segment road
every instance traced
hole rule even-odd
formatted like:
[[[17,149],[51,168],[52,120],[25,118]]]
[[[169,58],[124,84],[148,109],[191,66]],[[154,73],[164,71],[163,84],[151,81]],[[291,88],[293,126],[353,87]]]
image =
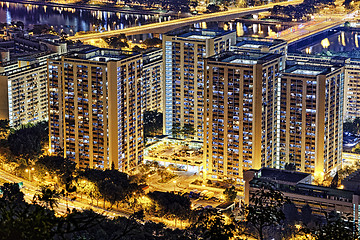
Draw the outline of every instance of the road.
[[[355,14],[355,10],[346,14],[324,14],[315,17],[315,19],[310,22],[308,22],[306,26],[297,29],[293,31],[286,30],[280,33],[276,36],[271,36],[271,38],[276,38],[285,40],[289,43],[292,43],[310,36],[315,35],[322,32],[338,26],[346,22],[346,21],[350,21],[354,20]]]
[[[294,0],[286,2],[274,3],[265,5],[248,8],[240,8],[234,9],[227,11],[201,15],[181,19],[177,19],[169,21],[149,24],[141,26],[131,27],[124,29],[112,30],[104,32],[98,33],[92,33],[69,37],[68,39],[73,41],[80,40],[82,41],[87,40],[99,39],[98,38],[115,36],[121,34],[129,35],[133,35],[147,33],[163,33],[172,29],[178,28],[184,26],[190,25],[196,23],[210,21],[225,21],[233,19],[242,15],[244,15],[256,13],[269,10],[276,5],[294,5],[299,4],[303,2],[303,0]]]
[[[72,201],[68,200],[67,202],[65,198],[59,200],[59,204],[55,211],[60,214],[63,214],[67,212],[67,208],[72,209],[91,209],[96,212],[103,215],[111,217],[119,216],[123,216],[127,217],[131,214],[128,213],[110,210],[99,207],[94,206],[90,204],[84,203],[89,200],[82,201],[76,200]],[[25,189],[24,187],[25,200],[30,203],[33,199],[34,194],[36,194],[39,187],[34,183],[13,175],[0,169],[0,178],[5,180],[8,182],[13,182],[17,183],[19,182],[23,182]]]
[[[313,35],[340,25],[344,23],[345,23],[346,20],[342,18],[343,19],[337,18],[334,18],[330,19],[324,20],[320,22],[316,22],[316,24],[308,26],[291,33],[278,37],[281,39],[285,40],[289,43],[291,43],[307,37]]]
[[[119,216],[128,217],[132,214],[122,211],[122,212],[111,210],[106,209],[99,207],[94,206],[90,204],[84,203],[91,200],[85,199],[82,201],[77,200],[73,201],[68,201],[67,202],[65,198],[61,198],[58,205],[54,210],[57,213],[61,215],[67,213],[67,209],[76,209],[80,210],[91,209],[95,212],[111,218]],[[32,202],[34,194],[37,192],[38,188],[35,183],[13,175],[7,172],[0,169],[0,178],[8,182],[13,182],[17,183],[22,181],[24,185],[23,191],[25,195],[25,199],[28,203]],[[150,220],[156,222],[160,222],[166,224],[166,226],[173,229],[177,227],[183,228],[187,225],[180,225],[173,221],[162,218],[158,218],[150,216],[146,216],[145,220]],[[179,177],[179,182],[182,181],[182,177]],[[103,203],[99,203],[100,206]]]

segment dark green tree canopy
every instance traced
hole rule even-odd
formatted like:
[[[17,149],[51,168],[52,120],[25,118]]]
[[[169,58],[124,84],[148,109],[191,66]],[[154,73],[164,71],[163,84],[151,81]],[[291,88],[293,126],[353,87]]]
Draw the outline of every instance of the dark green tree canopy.
[[[181,219],[185,219],[189,218],[191,203],[189,198],[187,197],[172,193],[167,192],[163,192],[155,191],[149,193],[148,196],[153,202],[153,206],[151,207],[150,211],[152,211],[157,215],[161,217],[165,217],[164,216],[172,218],[176,216],[177,218]]]
[[[48,140],[48,122],[40,122],[33,125],[33,124],[25,125],[18,129],[11,132],[8,138],[9,147],[12,153],[17,156],[21,156],[27,159],[31,158],[35,158],[39,156],[43,147]]]
[[[236,198],[237,194],[237,192],[234,186],[233,186],[229,188],[226,188],[223,193],[225,197],[225,201],[229,202],[233,202]]]
[[[117,217],[111,219],[90,210],[79,211],[75,210],[70,211],[62,216],[56,216],[55,212],[43,206],[39,205],[35,202],[31,204],[25,202],[20,190],[18,184],[7,184],[1,187],[4,193],[0,199],[0,240],[7,240],[11,239],[18,240],[27,239],[31,240],[70,239],[95,239],[148,240],[184,240],[189,239],[183,230],[178,229],[174,230],[167,228],[162,224],[158,224],[150,221],[144,221],[141,214],[137,213],[129,217]]]
[[[290,201],[285,197],[284,197],[283,193],[275,189],[271,183],[263,182],[265,183],[259,183],[259,188],[251,196],[249,205],[244,205],[241,209],[242,214],[245,218],[246,223],[245,234],[257,238],[261,240],[265,239],[267,233],[267,229],[271,227],[278,226],[285,220],[285,215],[283,209],[284,204]]]
[[[333,211],[328,214],[325,214],[326,222],[315,227],[311,228],[305,228],[301,230],[307,234],[311,234],[315,240],[354,240],[359,238],[357,223],[353,218],[345,215],[341,215]]]
[[[189,230],[191,234],[194,239],[219,240],[227,240],[231,239],[234,235],[235,231],[235,225],[232,223],[226,223],[225,216],[217,211],[217,209],[205,209],[201,208],[195,210],[192,214],[193,220],[192,218],[193,223],[191,225],[188,230]]]

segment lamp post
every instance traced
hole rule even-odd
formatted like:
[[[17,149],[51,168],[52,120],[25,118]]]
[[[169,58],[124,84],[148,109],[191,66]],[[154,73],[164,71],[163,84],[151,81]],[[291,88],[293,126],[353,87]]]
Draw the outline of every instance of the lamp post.
[[[136,26],[138,19],[138,18],[136,18],[135,21],[135,28],[137,25]]]
[[[31,179],[31,171],[32,171],[36,170],[32,167],[31,169],[26,169],[25,172],[27,172],[29,176],[28,179],[29,177],[29,181],[33,181]]]

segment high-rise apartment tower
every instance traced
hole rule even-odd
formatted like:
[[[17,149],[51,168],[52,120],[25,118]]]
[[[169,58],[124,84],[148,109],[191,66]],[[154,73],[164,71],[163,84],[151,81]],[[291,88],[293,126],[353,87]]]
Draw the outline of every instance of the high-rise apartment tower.
[[[141,108],[141,97],[142,89],[141,85],[142,55],[126,54],[117,50],[101,49],[93,47],[64,57],[59,60],[48,60],[49,90],[49,123],[51,152],[63,151],[64,155],[77,163],[78,167],[85,168],[114,168],[126,172],[132,171],[143,158],[143,126]]]
[[[279,159],[279,155],[275,150],[277,146],[277,125],[278,99],[276,93],[279,84],[278,79],[280,70],[282,66],[281,55],[268,53],[241,51],[237,52],[227,52],[205,59],[205,94],[204,139],[204,164],[203,169],[205,178],[210,179],[223,180],[228,178],[238,181],[242,179],[243,170],[254,168],[258,169],[262,167],[265,159]]]
[[[280,135],[278,139],[280,141],[281,165],[288,163],[295,164],[296,170],[313,174],[317,177],[322,177],[331,170],[335,170],[341,163],[342,145],[343,123],[344,85],[344,68],[341,66],[318,66],[303,64],[288,65],[281,77],[280,112]],[[272,162],[267,162],[265,166],[275,167],[279,164]]]
[[[205,29],[194,29],[184,28],[166,34],[163,38],[164,84],[163,83],[164,99],[164,134],[171,134],[174,128],[180,128],[186,125],[193,127],[195,130],[194,138],[200,140],[203,135],[202,131],[203,127],[204,105],[205,98],[204,91],[204,59],[227,50],[236,42],[236,31],[229,31]]]

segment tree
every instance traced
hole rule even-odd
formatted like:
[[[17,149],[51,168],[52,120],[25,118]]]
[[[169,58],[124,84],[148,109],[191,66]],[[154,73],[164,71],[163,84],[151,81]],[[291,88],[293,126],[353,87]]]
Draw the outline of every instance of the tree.
[[[15,183],[4,183],[0,188],[2,195],[1,200],[18,204],[24,201],[24,195],[20,190],[19,185]]]
[[[360,154],[360,147],[358,146],[354,148],[353,147],[352,151],[357,154]]]
[[[296,165],[293,163],[286,163],[285,166],[285,170],[294,171],[296,171]]]
[[[294,203],[290,202],[286,203],[285,203],[283,207],[283,211],[285,215],[285,218],[283,223],[281,227],[281,233],[279,237],[281,237],[283,239],[288,239],[298,233],[298,229],[296,228],[295,224],[300,220],[298,210]]]
[[[32,34],[45,34],[50,32],[51,31],[52,31],[51,27],[48,26],[50,25],[44,24],[36,24],[38,25],[34,25],[32,30],[29,31],[34,33]]]
[[[218,4],[221,5],[226,8],[230,5],[230,0],[218,0]]]
[[[119,49],[127,47],[129,47],[126,36],[123,34],[121,34],[118,36],[106,38],[104,38],[104,40],[109,46],[110,47],[114,48]]]
[[[269,183],[259,183],[259,189],[254,192],[250,198],[250,201],[249,205],[245,205],[241,208],[241,212],[245,218],[245,230],[244,234],[254,237],[261,240],[265,239],[266,234],[268,228],[273,227],[279,226],[285,218],[285,215],[282,209],[283,209],[284,204],[288,202],[287,198],[284,197],[282,192],[275,190],[273,186]]]
[[[312,223],[312,218],[313,218],[312,214],[312,210],[310,206],[308,204],[304,205],[301,209],[301,220],[303,224],[308,225],[311,221]]]
[[[54,189],[53,189],[49,186],[43,185],[34,196],[33,200],[36,202],[38,202],[38,201],[44,205],[42,206],[44,206],[52,210],[54,210],[54,208],[58,206],[59,199],[60,197],[60,193],[59,193]]]
[[[190,4],[191,7],[194,8],[195,12],[198,5],[198,2],[195,0],[196,1],[191,1]]]
[[[10,133],[8,140],[9,147],[12,153],[16,156],[20,156],[28,160],[36,158],[42,153],[42,149],[48,140],[48,126],[47,122],[40,122],[33,125],[33,124],[24,125],[18,129]]]
[[[228,202],[232,202],[236,199],[237,193],[237,192],[234,186],[230,187],[232,188],[226,188],[223,193],[225,197],[225,200]]]
[[[61,184],[65,184],[68,178],[72,179],[72,177],[75,171],[76,167],[76,163],[67,158],[64,158],[60,156],[43,156],[38,159],[38,160],[35,165],[36,172],[40,175],[45,175],[47,171],[51,176],[56,176],[59,180]]]
[[[9,184],[5,183],[1,188],[3,195],[0,199],[0,240],[15,239],[28,239],[32,240],[41,239],[51,239],[54,235],[57,222],[54,212],[35,204],[29,204],[25,202],[24,195],[20,190],[18,184],[14,183]]]
[[[355,122],[353,119],[349,118],[347,119],[346,119],[343,125],[343,130],[344,132],[348,132],[353,134],[357,134],[359,131],[359,127],[358,129],[357,123],[358,121]]]
[[[143,43],[144,44],[149,48],[150,47],[161,47],[162,41],[161,39],[154,37],[156,38],[150,38],[146,39]]]
[[[231,239],[234,235],[235,229],[235,225],[232,223],[226,223],[224,215],[220,213],[215,209],[201,209],[194,210],[193,217],[193,222],[189,228],[188,228],[194,236],[194,239],[219,240],[227,240]]]
[[[181,219],[185,219],[189,218],[191,203],[189,198],[187,197],[172,193],[155,191],[148,193],[148,197],[152,200],[152,204],[149,209],[148,209],[150,213],[154,214],[155,216]]]
[[[181,130],[181,134],[182,133],[184,137],[188,137],[195,134],[196,131],[195,130],[194,125],[186,123],[186,125],[185,123]]]
[[[359,162],[356,162],[355,165],[351,166],[348,166],[348,165],[339,170],[338,170],[337,174],[338,174],[340,180],[344,179],[351,174],[357,170],[360,166]]]
[[[115,203],[124,199],[122,195],[122,194],[124,191],[121,186],[114,184],[110,181],[103,181],[101,185],[100,186],[100,192],[102,193],[104,200],[104,204],[106,200],[107,201],[111,204],[110,207],[111,208]]]
[[[116,170],[105,170],[89,169],[85,169],[78,172],[78,186],[81,181],[89,182],[93,187],[92,189],[97,190],[94,192],[90,192],[89,197],[96,199],[98,196],[98,192],[104,200],[104,206],[107,200],[111,205],[110,207],[117,203],[126,201],[126,200],[131,198],[135,193],[138,197],[142,194],[142,190],[139,185],[131,181],[131,180],[127,174],[120,172]]]
[[[163,118],[163,117],[162,113],[155,111],[145,111],[143,116],[144,122],[144,136],[147,137],[155,136],[161,134],[162,134]]]
[[[213,13],[214,12],[219,12],[220,11],[220,7],[214,4],[209,4],[207,7],[207,12]]]
[[[133,52],[136,52],[141,53],[145,51],[147,49],[142,48],[137,45],[135,45],[132,49]]]
[[[60,194],[64,196],[65,196],[66,200],[66,205],[68,210],[69,210],[68,206],[69,194],[75,193],[77,189],[75,183],[74,185],[72,176],[70,176],[65,179],[65,187],[61,192]],[[72,200],[76,199],[76,197],[73,199]]]
[[[358,229],[356,220],[355,223],[351,217],[343,216],[335,212],[330,213],[325,215],[326,219],[326,223],[319,226],[311,229],[307,228],[301,229],[306,233],[310,233],[315,240],[350,240],[359,239]]]
[[[299,214],[297,208],[294,203],[290,202],[289,203],[285,203],[283,207],[283,211],[285,215],[286,222],[292,225],[294,225],[299,219]]]
[[[6,139],[8,135],[10,130],[9,121],[10,120],[0,120],[0,139]]]
[[[174,123],[172,126],[171,132],[172,136],[176,138],[177,137],[181,134],[182,130],[181,132],[181,127],[179,123]]]
[[[179,229],[173,230],[166,228],[163,224],[159,224],[149,221],[143,222],[143,213],[137,212],[128,218],[122,217],[116,217],[112,219],[89,210],[78,211],[74,209],[61,216],[56,216],[54,211],[46,208],[34,202],[30,204],[24,201],[23,195],[19,195],[20,191],[18,184],[7,184],[0,188],[5,192],[0,199],[0,240],[17,239],[27,239],[31,240],[46,239],[117,239],[128,240],[132,239],[141,240],[185,240],[190,238],[185,236],[185,232]]]
[[[21,28],[24,29],[24,23],[22,21],[18,21],[14,24],[16,24],[16,26]]]
[[[330,187],[335,188],[337,188],[339,185],[339,175],[337,171],[331,182]]]

